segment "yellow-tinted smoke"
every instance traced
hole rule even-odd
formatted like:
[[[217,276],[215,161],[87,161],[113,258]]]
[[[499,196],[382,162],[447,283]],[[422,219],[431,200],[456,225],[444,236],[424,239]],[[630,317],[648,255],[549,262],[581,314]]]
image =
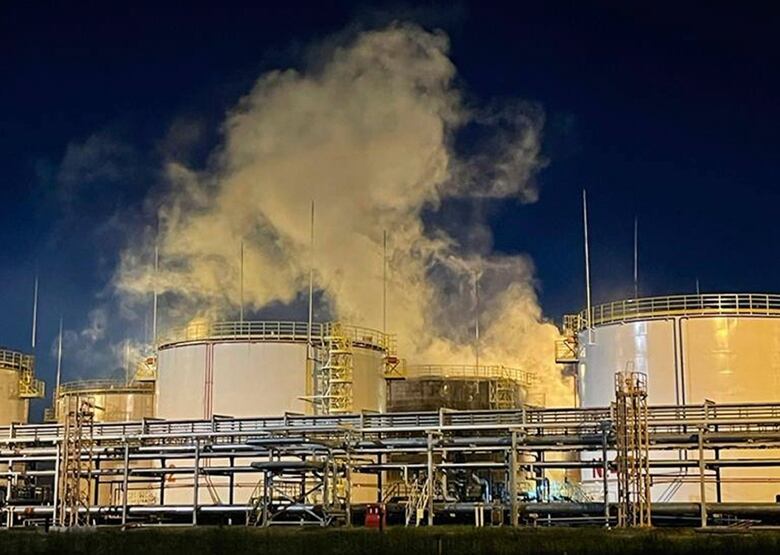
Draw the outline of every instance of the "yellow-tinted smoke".
[[[177,297],[184,318],[206,313],[211,316],[235,317],[240,298],[238,245],[244,243],[244,301],[248,309],[259,309],[273,302],[289,303],[307,289],[309,264],[309,201],[316,203],[315,287],[323,293],[333,316],[347,322],[382,328],[383,230],[388,231],[388,329],[398,334],[401,356],[419,363],[468,363],[474,360],[472,275],[478,271],[484,278],[482,362],[527,368],[540,375],[550,405],[569,401],[552,358],[556,328],[543,320],[534,289],[531,262],[523,256],[503,257],[464,251],[447,231],[424,224],[424,211],[434,212],[447,197],[516,197],[529,202],[537,197],[532,177],[539,166],[541,114],[519,104],[480,111],[467,107],[455,83],[455,68],[448,56],[448,37],[411,25],[397,24],[382,30],[362,33],[345,46],[321,52],[321,62],[314,69],[274,71],[261,76],[252,89],[224,118],[222,145],[212,154],[208,170],[198,172],[172,161],[167,167],[170,188],[161,204],[159,238],[161,265],[157,280],[158,291]],[[126,250],[116,280],[122,292],[147,297],[153,286],[147,245]],[[457,156],[453,145],[456,131],[474,122],[495,131],[477,155]]]

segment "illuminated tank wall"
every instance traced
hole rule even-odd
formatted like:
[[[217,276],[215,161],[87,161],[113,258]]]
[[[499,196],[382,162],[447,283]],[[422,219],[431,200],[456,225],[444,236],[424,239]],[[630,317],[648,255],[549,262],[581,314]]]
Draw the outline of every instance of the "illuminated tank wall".
[[[12,423],[27,423],[29,414],[29,400],[19,397],[19,378],[17,370],[0,367],[0,425],[6,425]]]
[[[393,347],[392,337],[375,330],[333,323],[314,323],[310,334],[307,322],[221,322],[196,324],[171,333],[169,338],[160,342],[157,361],[157,394],[156,417],[171,419],[201,419],[226,415],[239,417],[278,415],[289,412],[303,414],[321,414],[338,405],[341,412],[386,411],[385,362]],[[248,472],[240,474],[231,493],[227,478],[220,476],[203,477],[199,489],[199,498],[208,503],[246,503],[260,478],[260,474]],[[191,503],[193,494],[192,476],[173,476],[166,484],[165,504]],[[360,480],[374,480],[374,476],[359,476],[354,479],[356,501],[360,499]],[[337,404],[343,382],[349,382],[349,396],[343,395],[342,405]],[[227,458],[209,462],[214,465],[231,464]],[[187,460],[170,464],[188,465]]]
[[[191,326],[174,332],[171,339],[161,342],[158,353],[157,369],[157,417],[170,419],[209,418],[215,415],[246,416],[276,415],[291,412],[307,414],[321,412],[325,391],[318,391],[317,382],[326,366],[348,365],[351,396],[349,402],[351,411],[370,410],[382,411],[386,407],[384,366],[390,340],[386,335],[374,330],[339,325],[338,330],[333,329],[334,324],[314,324],[312,331],[313,348],[309,346],[309,330],[306,322],[226,322]],[[334,364],[334,352],[340,353],[339,347],[330,345],[329,339],[336,332],[349,342],[347,361],[341,360]]]
[[[513,408],[522,406],[526,400],[531,378],[530,374],[514,369],[501,366],[413,365],[405,367],[405,379],[391,380],[387,383],[388,410],[393,412],[438,410],[442,408],[458,410],[480,410]]]
[[[682,296],[629,300],[593,307],[593,331],[585,329],[585,314],[581,315],[582,328],[579,332],[579,394],[582,407],[608,406],[614,399],[614,373],[621,370],[633,370],[647,374],[649,405],[700,404],[710,401],[716,404],[776,402],[780,399],[780,295],[739,294]],[[760,469],[722,469],[721,497],[722,501],[774,501],[780,485],[771,481],[780,479],[780,471]],[[667,476],[654,470],[653,496],[657,499],[695,501],[699,499],[698,486],[687,484],[685,475],[671,474]],[[707,494],[710,500],[716,499],[718,488],[711,482]],[[717,455],[724,458],[736,456],[736,451],[723,450]],[[766,458],[778,455],[767,450]]]
[[[44,396],[44,385],[42,381],[35,378],[34,372],[35,360],[32,355],[9,349],[0,348],[0,425],[5,425],[13,423],[27,423],[29,418],[29,403],[31,398],[40,398]]]
[[[154,384],[138,382],[128,383],[116,380],[85,380],[62,384],[58,390],[55,411],[57,423],[65,424],[69,413],[78,409],[82,402],[87,401],[93,408],[94,422],[111,422],[134,421],[154,417]],[[99,454],[94,459],[94,465],[108,473],[96,481],[98,503],[117,505],[121,503],[122,493],[122,476],[111,473],[112,468],[118,467],[117,463],[102,461]],[[149,484],[139,484],[128,488],[128,503],[139,505],[150,505],[156,503],[157,495]],[[134,467],[148,466],[149,463],[137,462]]]
[[[57,392],[56,413],[57,422],[64,423],[69,410],[75,410],[78,406],[80,400],[86,400],[94,406],[94,421],[99,422],[115,422],[137,420],[154,416],[155,390],[153,383],[132,383],[128,384],[123,381],[107,380],[89,380],[72,382],[62,384]]]

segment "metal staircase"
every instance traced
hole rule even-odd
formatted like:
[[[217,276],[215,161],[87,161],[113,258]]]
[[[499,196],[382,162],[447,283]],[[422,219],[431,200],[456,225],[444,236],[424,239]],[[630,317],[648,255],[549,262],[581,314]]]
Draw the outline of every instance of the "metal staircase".
[[[330,328],[330,332],[324,338],[322,362],[315,372],[315,393],[313,397],[315,412],[319,414],[346,414],[353,411],[353,358],[352,341],[342,328],[341,324],[335,323]]]
[[[16,371],[18,374],[18,394],[20,398],[26,399],[43,398],[45,395],[45,383],[41,380],[35,378],[34,369],[34,356],[15,351],[0,348],[0,368],[4,368]]]
[[[577,364],[579,361],[579,349],[578,332],[582,325],[582,319],[580,315],[564,315],[562,331],[562,339],[556,340],[555,347],[555,359],[557,364]]]

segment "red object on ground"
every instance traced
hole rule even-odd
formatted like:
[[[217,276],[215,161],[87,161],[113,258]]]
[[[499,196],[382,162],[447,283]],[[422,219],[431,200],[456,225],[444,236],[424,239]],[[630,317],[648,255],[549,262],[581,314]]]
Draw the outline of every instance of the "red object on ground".
[[[367,506],[364,523],[365,527],[370,528],[384,528],[386,524],[384,506],[379,504],[371,504]]]

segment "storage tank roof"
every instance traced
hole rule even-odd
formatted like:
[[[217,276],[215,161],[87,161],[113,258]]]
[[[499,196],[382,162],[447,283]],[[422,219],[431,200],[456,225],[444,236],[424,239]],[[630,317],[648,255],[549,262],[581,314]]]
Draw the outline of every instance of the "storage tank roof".
[[[678,316],[743,316],[780,317],[780,295],[760,293],[730,293],[724,294],[675,295],[670,296],[629,299],[593,306],[591,310],[591,318],[588,318],[587,310],[565,317],[564,326],[577,332],[586,329],[589,325],[596,326],[615,323]]]
[[[501,365],[442,365],[406,365],[404,369],[406,378],[430,378],[453,379],[508,379],[522,384],[529,385],[533,384],[534,374],[517,368],[512,368]]]
[[[128,383],[122,380],[99,379],[93,380],[82,380],[69,382],[61,384],[58,391],[58,396],[64,395],[85,393],[98,394],[111,393],[115,394],[120,393],[153,393],[155,388],[154,383],[148,382],[134,382]]]
[[[174,329],[159,338],[157,346],[161,349],[169,348],[177,345],[208,342],[237,342],[248,341],[298,343],[307,343],[310,336],[313,344],[324,345],[330,337],[339,334],[345,336],[352,342],[353,346],[391,353],[395,351],[395,336],[374,329],[343,324],[336,322],[312,323],[310,332],[308,322],[278,321],[235,321],[211,322],[197,321],[181,328]]]

